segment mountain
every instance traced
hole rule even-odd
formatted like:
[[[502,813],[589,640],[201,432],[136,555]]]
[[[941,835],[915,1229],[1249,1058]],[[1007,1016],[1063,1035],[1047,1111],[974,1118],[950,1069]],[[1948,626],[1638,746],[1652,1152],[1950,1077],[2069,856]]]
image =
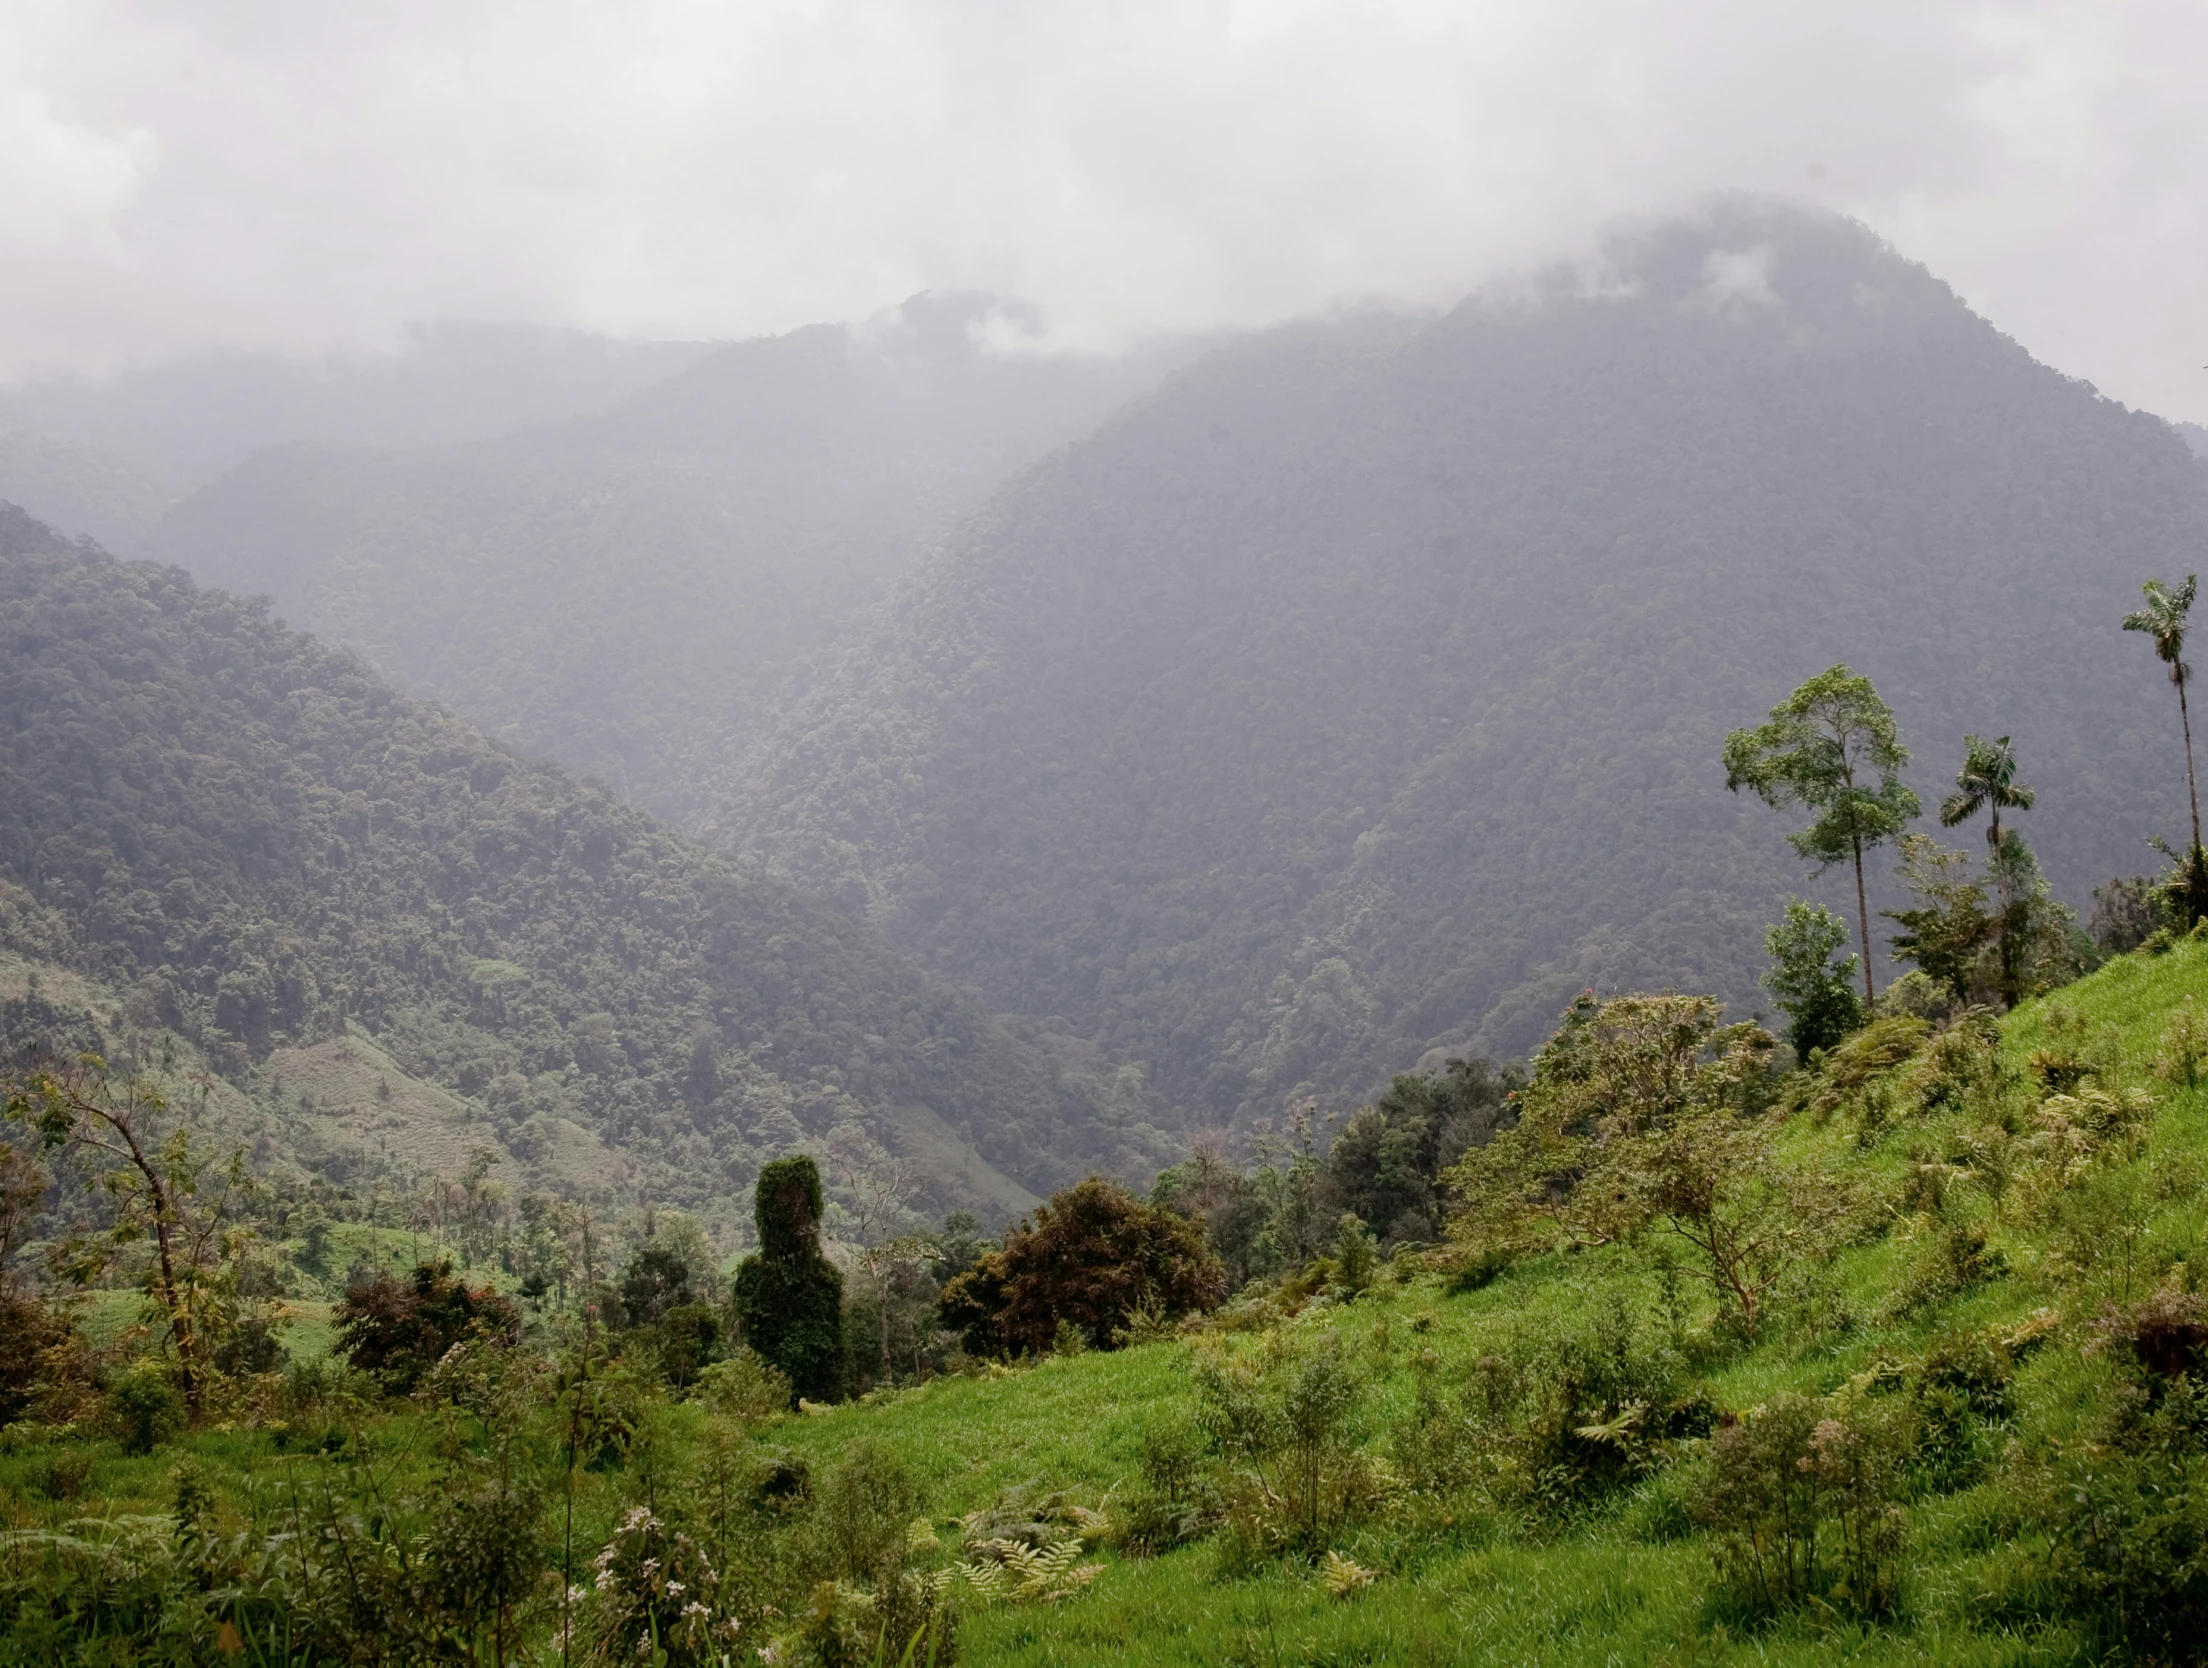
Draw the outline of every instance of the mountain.
[[[922,296],[866,327],[823,326],[718,349],[681,373],[603,412],[467,445],[392,452],[295,447],[262,453],[176,507],[148,539],[148,552],[231,589],[272,595],[287,618],[354,649],[402,688],[446,702],[522,753],[556,758],[664,817],[701,830],[720,822],[765,691],[789,676],[957,517],[1013,472],[1088,428],[1163,372],[1172,349],[1106,359],[1037,356],[988,346],[1019,314],[991,298]]]
[[[739,1217],[757,1163],[854,1119],[924,1174],[927,1200],[1008,1211],[1094,1167],[1142,1173],[1166,1154],[1136,1081],[1108,1075],[1090,1052],[1014,1029],[847,918],[698,850],[606,793],[505,752],[448,712],[395,695],[352,656],[270,622],[262,606],[197,586],[179,570],[117,561],[5,509],[0,517],[0,947],[14,971],[0,982],[0,1042],[16,1047],[58,1024],[53,992],[89,980],[140,1030],[175,1032],[234,1090],[288,1115],[342,1168],[417,1168],[481,1142],[521,1171],[627,1177],[628,1192]]]
[[[56,378],[0,391],[0,429],[19,429],[102,449],[156,478],[195,487],[270,446],[297,443],[403,446],[467,441],[601,408],[679,371],[710,350],[708,343],[662,342],[624,343],[580,331],[442,320],[413,327],[392,352],[306,361],[264,354],[210,354],[100,378]]]
[[[2172,425],[2197,456],[2208,461],[2208,427],[2200,424],[2180,421]]]
[[[1876,680],[1918,754],[1910,780],[1936,805],[1969,731],[2011,736],[2041,804],[2019,821],[2065,895],[2152,865],[2149,834],[2183,835],[2184,787],[2175,705],[2148,648],[2117,625],[2148,575],[2182,576],[2208,548],[2208,477],[2170,427],[2051,370],[1853,222],[1763,201],[1723,199],[1695,217],[1618,234],[1596,260],[1479,294],[1436,321],[1362,315],[1302,324],[1223,347],[996,497],[817,680],[747,768],[739,849],[847,907],[987,998],[1146,1064],[1161,1091],[1216,1118],[1267,1115],[1308,1094],[1341,1106],[1433,1050],[1526,1050],[1581,987],[1707,989],[1759,1008],[1763,927],[1790,891],[1853,907],[1837,876],[1815,883],[1782,842],[1790,822],[1724,789],[1719,746],[1808,675],[1843,660]]]
[[[114,449],[93,443],[67,440],[29,430],[0,431],[0,500],[19,506],[40,520],[74,536],[88,536],[111,549],[129,549],[145,536],[178,494],[172,482],[148,471]]]

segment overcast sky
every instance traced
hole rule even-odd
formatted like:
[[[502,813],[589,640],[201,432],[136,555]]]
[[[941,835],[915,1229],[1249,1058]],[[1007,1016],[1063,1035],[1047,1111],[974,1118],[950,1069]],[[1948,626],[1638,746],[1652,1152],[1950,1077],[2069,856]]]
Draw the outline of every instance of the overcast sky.
[[[1932,0],[1453,0],[1087,0],[343,0],[0,0],[0,376],[154,360],[218,344],[317,351],[389,341],[403,321],[454,315],[571,324],[627,335],[737,336],[870,313],[922,287],[985,287],[1040,303],[1059,341],[1103,344],[1152,329],[1261,322],[1361,293],[1444,299],[1503,269],[1575,247],[1609,216],[1663,209],[1718,186],[1780,191],[1846,208],[1926,263],[2043,358],[2137,405],[2208,421],[2208,6],[2199,2],[1971,5]]]

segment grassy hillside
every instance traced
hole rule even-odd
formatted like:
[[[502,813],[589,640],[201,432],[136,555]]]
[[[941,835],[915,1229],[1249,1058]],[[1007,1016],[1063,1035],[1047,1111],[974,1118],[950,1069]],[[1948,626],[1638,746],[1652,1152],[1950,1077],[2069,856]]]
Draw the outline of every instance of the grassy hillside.
[[[291,446],[259,455],[175,506],[142,551],[186,566],[205,582],[273,596],[285,618],[357,653],[404,690],[444,702],[523,754],[554,759],[693,831],[719,821],[766,691],[791,675],[953,521],[1014,471],[1089,428],[1166,368],[1156,353],[1090,360],[987,351],[977,337],[1012,313],[982,298],[922,296],[881,320],[723,346],[664,381],[597,412],[463,445],[375,451]]]
[[[761,1160],[853,1119],[917,1161],[932,1201],[1000,1210],[1094,1165],[1142,1170],[1163,1142],[1144,1126],[1145,1105],[1093,1063],[1016,1032],[843,917],[704,854],[598,790],[512,756],[448,713],[399,698],[351,657],[272,624],[261,610],[160,567],[125,564],[67,545],[17,514],[0,530],[0,835],[0,944],[23,958],[72,968],[105,994],[123,1028],[180,1034],[229,1082],[295,1120],[297,1137],[341,1168],[386,1152],[413,1165],[480,1142],[576,1186],[620,1174],[636,1194],[729,1209]],[[49,996],[6,1013],[8,1050],[74,1022]]]
[[[2065,898],[2152,865],[2146,837],[2183,833],[2183,771],[2173,704],[2148,651],[2117,627],[2148,575],[2182,579],[2208,540],[2208,476],[2171,429],[2037,363],[1933,277],[1842,220],[1738,201],[1618,238],[1597,265],[1472,298],[1439,322],[1358,318],[1294,326],[1220,350],[1002,495],[811,690],[771,740],[739,828],[748,852],[875,920],[938,968],[1150,1067],[1156,1083],[1218,1116],[1267,1116],[1308,1093],[1344,1107],[1436,1047],[1523,1053],[1578,989],[1699,988],[1756,1007],[1764,928],[1790,890],[1852,904],[1836,878],[1814,883],[1782,842],[1787,822],[1724,790],[1721,739],[1835,661],[1867,673],[1898,711],[1917,790],[1937,804],[1968,732],[2011,736],[2040,806],[2021,822]]]
[[[638,1503],[710,1537],[720,1476],[785,1478],[801,1456],[823,1504],[776,1506],[729,1545],[808,1547],[805,1511],[833,1513],[840,1475],[882,1475],[883,1453],[921,1485],[911,1562],[948,1569],[961,1538],[1085,1539],[1093,1576],[1055,1602],[978,1601],[959,1575],[966,1664],[1175,1663],[2060,1663],[2199,1659],[2197,1553],[2208,1530],[2208,1439],[2192,1411],[2208,1360],[2208,1303],[2196,1291],[2208,1169],[2208,1088],[2183,1083],[2187,1049],[2208,1065],[2208,1027],[2187,1033],[2193,1003],[2208,1002],[2208,941],[2122,959],[1987,1030],[1970,1016],[1930,1038],[1899,1021],[1865,1037],[1891,1064],[1866,1073],[1863,1047],[1789,1083],[1779,1162],[1853,1201],[1836,1247],[1808,1240],[1769,1323],[1743,1340],[1654,1240],[1526,1255],[1483,1281],[1462,1260],[1401,1258],[1358,1294],[1305,1281],[1248,1297],[1178,1338],[934,1381],[814,1415],[735,1427],[700,1401],[671,1408],[625,1464],[579,1474],[577,1540],[596,1548]],[[1829,1584],[1799,1604],[1761,1604],[1714,1555],[1751,1516],[1727,1516],[1711,1482],[1725,1442],[1783,1423],[1790,1408],[1888,1444],[1853,1483],[1875,1496],[1897,1585],[1876,1603]],[[1219,1453],[1222,1384],[1250,1389],[1324,1359],[1340,1371],[1324,1466],[1356,1498],[1317,1542],[1277,1550],[1262,1540],[1292,1506],[1239,1487],[1240,1463]],[[15,1525],[163,1506],[178,1451],[135,1460],[101,1449],[76,1501],[40,1503],[58,1449],[32,1431],[0,1458]],[[1180,1548],[1138,1557],[1125,1543],[1156,1503],[1172,1431],[1192,1432],[1180,1486],[1223,1489],[1225,1519]],[[278,1439],[223,1431],[180,1445],[225,1480],[297,1470]],[[421,1412],[384,1412],[348,1437],[398,1479],[433,1474],[413,1432]],[[1828,1567],[1842,1527],[1823,1521]],[[2094,1574],[2121,1575],[2113,1602]]]

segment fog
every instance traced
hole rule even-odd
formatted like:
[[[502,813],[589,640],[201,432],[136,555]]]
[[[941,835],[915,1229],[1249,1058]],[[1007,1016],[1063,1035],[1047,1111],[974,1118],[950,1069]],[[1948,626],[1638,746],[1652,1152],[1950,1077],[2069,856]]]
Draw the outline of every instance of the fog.
[[[1750,0],[1271,4],[1146,0],[1067,6],[967,0],[639,0],[631,4],[399,0],[373,7],[301,6],[294,0],[13,0],[0,14],[0,377],[109,370],[217,347],[355,353],[394,343],[409,320],[459,316],[575,326],[631,337],[736,337],[871,313],[913,290],[973,286],[1035,302],[1050,345],[1108,345],[1158,331],[1257,323],[1357,295],[1444,299],[1500,269],[1580,246],[1613,216],[1660,212],[1717,187],[1785,193],[1857,214],[2051,363],[2165,415],[2208,419],[2208,332],[2201,319],[2208,222],[2198,184],[2208,147],[2208,14],[2191,4],[1754,3]]]

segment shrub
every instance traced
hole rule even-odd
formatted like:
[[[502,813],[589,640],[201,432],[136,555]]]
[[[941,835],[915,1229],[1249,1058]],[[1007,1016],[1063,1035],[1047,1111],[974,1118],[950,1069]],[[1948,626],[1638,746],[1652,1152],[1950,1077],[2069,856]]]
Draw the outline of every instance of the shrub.
[[[106,1392],[104,1403],[105,1418],[127,1454],[146,1454],[182,1429],[186,1408],[165,1367],[157,1361],[142,1358],[117,1376]]]
[[[46,1352],[66,1342],[72,1331],[66,1316],[33,1296],[14,1290],[0,1277],[0,1427],[22,1417],[31,1404],[45,1371]]]
[[[2062,1447],[2037,1477],[2040,1519],[2050,1538],[2046,1576],[2058,1608],[2086,1623],[2099,1642],[2136,1659],[2188,1663],[2208,1659],[2208,1443],[2208,1394],[2189,1372],[2169,1384],[2151,1401],[2118,1397],[2099,1440]]]
[[[519,1336],[520,1316],[511,1304],[489,1287],[470,1287],[455,1274],[449,1262],[419,1263],[406,1283],[382,1272],[351,1282],[335,1314],[338,1349],[356,1370],[374,1373],[393,1392],[409,1393],[449,1350],[472,1337],[510,1341]]]
[[[1290,1548],[1315,1556],[1339,1529],[1363,1516],[1378,1499],[1379,1480],[1357,1442],[1370,1386],[1349,1361],[1338,1339],[1299,1349],[1272,1340],[1263,1352],[1238,1358],[1215,1353],[1197,1366],[1198,1420],[1214,1448],[1232,1467],[1224,1492],[1224,1513],[1235,1556],[1244,1560]]]
[[[811,1529],[823,1566],[838,1578],[881,1584],[902,1560],[908,1526],[925,1505],[925,1491],[909,1467],[892,1451],[870,1438],[855,1442],[819,1490]]]
[[[626,1324],[633,1329],[651,1326],[672,1309],[696,1304],[690,1267],[680,1253],[659,1244],[645,1244],[634,1253],[624,1271],[620,1286],[621,1305]]]
[[[1542,1339],[1511,1358],[1489,1354],[1475,1363],[1462,1401],[1469,1432],[1456,1438],[1482,1454],[1497,1502],[1563,1518],[1656,1469],[1679,1440],[1708,1434],[1716,1414],[1702,1397],[1675,1394],[1681,1364],[1671,1349],[1645,1345],[1625,1304],[1613,1301],[1582,1327]]]
[[[1796,899],[1789,902],[1782,920],[1768,929],[1766,943],[1774,964],[1764,981],[1781,1010],[1790,1017],[1786,1035],[1798,1058],[1806,1064],[1813,1055],[1832,1048],[1863,1022],[1862,1004],[1853,987],[1857,963],[1853,954],[1833,958],[1847,945],[1848,927],[1827,909]]]
[[[842,1312],[843,1277],[820,1250],[819,1230],[824,1201],[817,1167],[812,1158],[800,1154],[762,1167],[755,1188],[755,1218],[761,1249],[744,1260],[736,1273],[734,1298],[741,1340],[790,1379],[794,1396],[825,1402],[841,1397],[848,1376]]]
[[[746,1426],[761,1426],[789,1411],[793,1398],[789,1378],[753,1350],[743,1349],[729,1359],[704,1367],[696,1377],[691,1397],[714,1412]]]
[[[594,1561],[592,1591],[582,1627],[594,1661],[609,1665],[648,1662],[663,1668],[716,1668],[735,1657],[740,1623],[724,1604],[721,1575],[692,1537],[670,1527],[648,1507],[638,1506],[629,1512]]]
[[[1054,1348],[1061,1322],[1077,1327],[1091,1347],[1109,1348],[1139,1308],[1167,1318],[1214,1309],[1225,1297],[1225,1273],[1204,1249],[1199,1228],[1170,1209],[1149,1205],[1109,1181],[1093,1177],[1051,1198],[1009,1235],[1002,1250],[987,1254],[945,1288],[939,1312],[944,1325],[963,1332],[968,1350],[976,1354],[1045,1353]]]
[[[1220,1520],[1219,1491],[1209,1475],[1209,1453],[1203,1431],[1190,1421],[1171,1420],[1145,1428],[1141,1441],[1137,1483],[1118,1513],[1118,1543],[1133,1553],[1155,1554],[1203,1538],[1216,1528]]]
[[[2199,1084],[2204,1062],[2208,1062],[2208,1021],[2197,1008],[2193,994],[2187,993],[2182,997],[2161,1037],[2156,1069],[2159,1076],[2190,1090]]]
[[[688,1389],[720,1356],[721,1323],[715,1311],[702,1303],[689,1303],[667,1310],[646,1331],[666,1383],[678,1390]]]
[[[1753,1613],[1778,1613],[1814,1599],[1863,1615],[1883,1614],[1894,1606],[1906,1517],[1895,1500],[1898,1463],[1906,1449],[1898,1418],[1788,1393],[1717,1429],[1703,1464],[1683,1488],[1685,1508],[1698,1524],[1714,1533],[1713,1558],[1734,1602]]]

